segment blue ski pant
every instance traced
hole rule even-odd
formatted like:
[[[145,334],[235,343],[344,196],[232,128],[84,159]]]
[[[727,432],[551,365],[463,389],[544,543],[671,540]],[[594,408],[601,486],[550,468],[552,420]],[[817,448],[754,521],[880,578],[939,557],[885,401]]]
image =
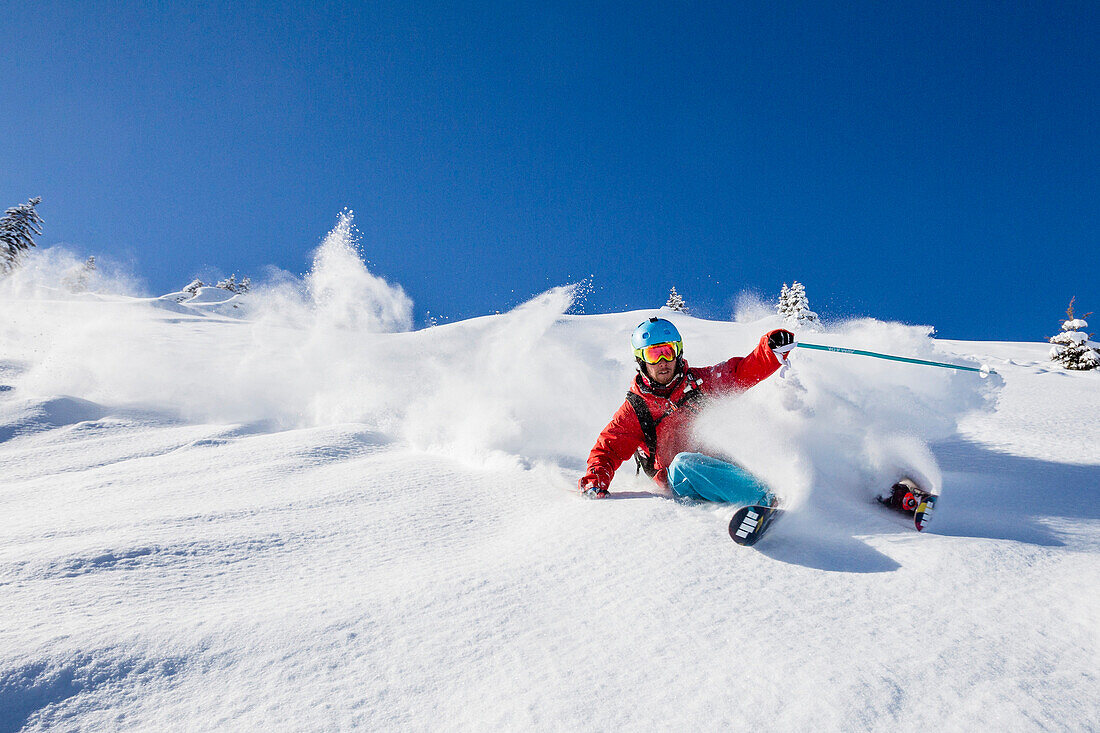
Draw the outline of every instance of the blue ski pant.
[[[680,453],[672,460],[667,473],[669,486],[679,496],[715,502],[724,502],[745,506],[771,503],[774,494],[765,483],[745,469],[729,462],[698,453]]]

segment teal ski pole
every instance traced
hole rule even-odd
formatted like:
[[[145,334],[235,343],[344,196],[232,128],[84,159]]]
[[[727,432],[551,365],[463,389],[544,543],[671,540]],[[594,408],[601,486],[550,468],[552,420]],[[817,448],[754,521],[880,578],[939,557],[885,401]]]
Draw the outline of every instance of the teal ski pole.
[[[862,350],[828,346],[797,342],[797,348],[804,348],[808,349],[860,355],[906,363],[939,367],[979,373],[983,377],[996,373],[986,365],[979,368],[891,355]]]

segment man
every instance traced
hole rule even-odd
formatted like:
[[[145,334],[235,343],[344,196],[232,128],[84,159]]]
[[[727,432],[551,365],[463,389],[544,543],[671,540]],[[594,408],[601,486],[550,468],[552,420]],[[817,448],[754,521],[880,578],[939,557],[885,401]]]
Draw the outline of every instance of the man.
[[[794,333],[782,329],[768,332],[748,356],[732,358],[713,367],[691,368],[683,358],[682,336],[670,321],[653,317],[637,326],[631,338],[638,370],[626,399],[597,439],[588,459],[587,472],[579,481],[580,490],[590,498],[604,498],[616,469],[633,456],[652,478],[681,496],[746,504],[773,504],[775,498],[763,482],[736,464],[692,451],[691,423],[708,396],[744,391],[770,375],[784,363],[795,344]]]

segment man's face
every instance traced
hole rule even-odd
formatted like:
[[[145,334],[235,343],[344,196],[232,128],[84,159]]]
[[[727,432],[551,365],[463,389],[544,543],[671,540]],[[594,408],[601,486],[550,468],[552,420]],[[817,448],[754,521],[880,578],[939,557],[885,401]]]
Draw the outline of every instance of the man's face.
[[[662,386],[668,385],[674,378],[676,371],[676,362],[663,360],[653,364],[644,364],[647,374],[651,380]]]

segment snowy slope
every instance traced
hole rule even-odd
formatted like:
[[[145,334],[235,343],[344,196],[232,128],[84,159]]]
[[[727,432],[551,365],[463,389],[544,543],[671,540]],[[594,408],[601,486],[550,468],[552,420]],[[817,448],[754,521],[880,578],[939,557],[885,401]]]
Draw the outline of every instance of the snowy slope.
[[[756,549],[738,548],[725,533],[726,507],[678,505],[624,466],[605,501],[584,501],[572,489],[594,437],[621,400],[631,374],[627,334],[646,313],[569,316],[570,290],[553,290],[510,313],[405,333],[408,302],[328,241],[328,257],[301,287],[254,293],[241,315],[183,303],[105,295],[75,297],[17,282],[0,291],[6,317],[0,324],[0,700],[0,729],[493,729],[586,730],[674,728],[809,730],[1095,730],[1100,728],[1100,425],[1100,373],[1064,373],[1045,360],[1043,344],[935,341],[924,329],[866,320],[837,325],[804,340],[970,364],[989,363],[1001,378],[812,351],[795,352],[791,373],[712,407],[699,425],[699,439],[736,453],[790,497],[793,511]],[[688,359],[700,364],[747,352],[774,321],[714,322],[682,317]],[[915,472],[944,492],[934,522],[924,535],[870,500],[901,471]]]

